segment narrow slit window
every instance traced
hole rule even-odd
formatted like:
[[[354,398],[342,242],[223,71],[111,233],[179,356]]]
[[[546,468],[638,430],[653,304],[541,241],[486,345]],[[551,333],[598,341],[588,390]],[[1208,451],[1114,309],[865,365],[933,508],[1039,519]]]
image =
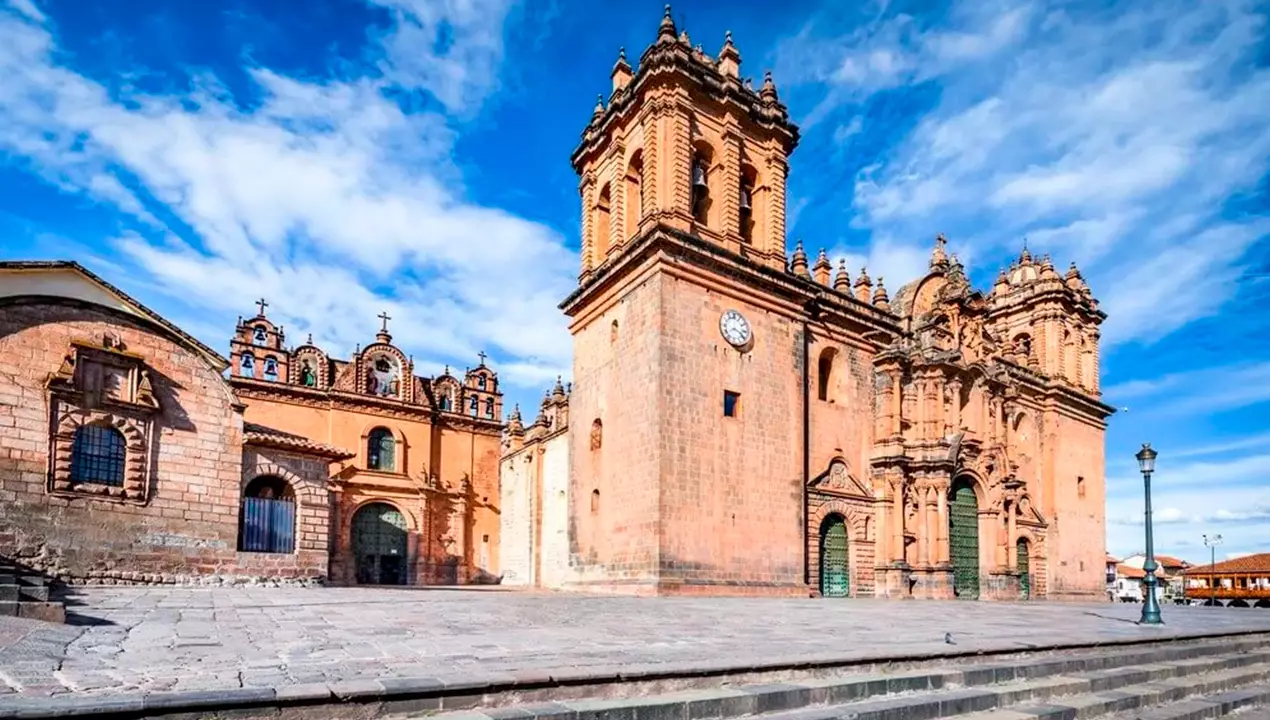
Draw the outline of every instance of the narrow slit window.
[[[739,412],[739,393],[731,391],[725,391],[723,401],[723,411],[725,417],[736,417]]]

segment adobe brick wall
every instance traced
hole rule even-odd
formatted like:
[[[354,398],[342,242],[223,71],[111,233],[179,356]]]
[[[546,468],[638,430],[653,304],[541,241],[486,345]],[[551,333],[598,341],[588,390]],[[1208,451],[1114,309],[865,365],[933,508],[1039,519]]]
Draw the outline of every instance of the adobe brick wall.
[[[5,518],[0,525],[0,553],[69,581],[152,582],[180,580],[207,574],[242,574],[250,571],[237,565],[236,549],[241,473],[242,420],[233,408],[233,394],[215,369],[181,344],[129,317],[93,306],[47,303],[6,305],[0,313],[0,496]],[[93,497],[60,497],[48,495],[50,404],[44,383],[59,367],[73,339],[100,343],[105,332],[115,333],[130,351],[144,356],[162,409],[150,444],[152,456],[152,488],[147,505],[136,505]]]

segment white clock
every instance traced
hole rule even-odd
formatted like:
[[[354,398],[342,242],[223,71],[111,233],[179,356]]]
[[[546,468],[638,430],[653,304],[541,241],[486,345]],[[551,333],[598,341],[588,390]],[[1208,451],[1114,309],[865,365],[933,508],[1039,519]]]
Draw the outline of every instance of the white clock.
[[[749,323],[741,313],[735,310],[728,310],[720,317],[720,330],[725,340],[738,349],[749,344],[752,337],[751,329]]]

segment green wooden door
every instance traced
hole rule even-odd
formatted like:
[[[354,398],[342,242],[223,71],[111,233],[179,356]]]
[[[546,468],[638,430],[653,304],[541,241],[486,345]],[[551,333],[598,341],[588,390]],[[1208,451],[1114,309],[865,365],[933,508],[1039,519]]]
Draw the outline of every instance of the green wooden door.
[[[385,503],[373,503],[360,508],[354,516],[352,526],[352,541],[357,569],[357,582],[362,584],[406,585],[407,553],[407,535],[405,518],[399,510]]]
[[[820,539],[820,588],[823,597],[847,597],[849,592],[848,534],[844,519],[838,515],[832,515],[822,523]]]
[[[1016,545],[1017,558],[1016,565],[1019,575],[1021,598],[1026,600],[1030,598],[1030,571],[1029,542],[1024,538],[1018,538]]]
[[[979,558],[978,513],[977,500],[973,490],[968,483],[958,481],[952,488],[949,512],[949,523],[950,553],[953,570],[954,595],[959,598],[974,599],[979,598]]]

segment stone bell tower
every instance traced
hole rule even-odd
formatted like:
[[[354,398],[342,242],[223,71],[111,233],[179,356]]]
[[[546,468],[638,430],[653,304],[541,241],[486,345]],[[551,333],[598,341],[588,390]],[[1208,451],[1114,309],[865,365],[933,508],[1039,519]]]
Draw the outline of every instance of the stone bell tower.
[[[612,71],[612,92],[599,100],[571,161],[581,179],[582,259],[579,287],[562,303],[574,338],[574,390],[571,397],[569,522],[570,570],[579,587],[643,594],[732,592],[792,594],[804,593],[800,469],[799,300],[785,270],[785,202],[787,161],[799,138],[769,73],[757,89],[740,74],[741,56],[729,33],[716,57],[709,55],[675,27],[668,6],[654,41],[633,69],[622,51]]]

